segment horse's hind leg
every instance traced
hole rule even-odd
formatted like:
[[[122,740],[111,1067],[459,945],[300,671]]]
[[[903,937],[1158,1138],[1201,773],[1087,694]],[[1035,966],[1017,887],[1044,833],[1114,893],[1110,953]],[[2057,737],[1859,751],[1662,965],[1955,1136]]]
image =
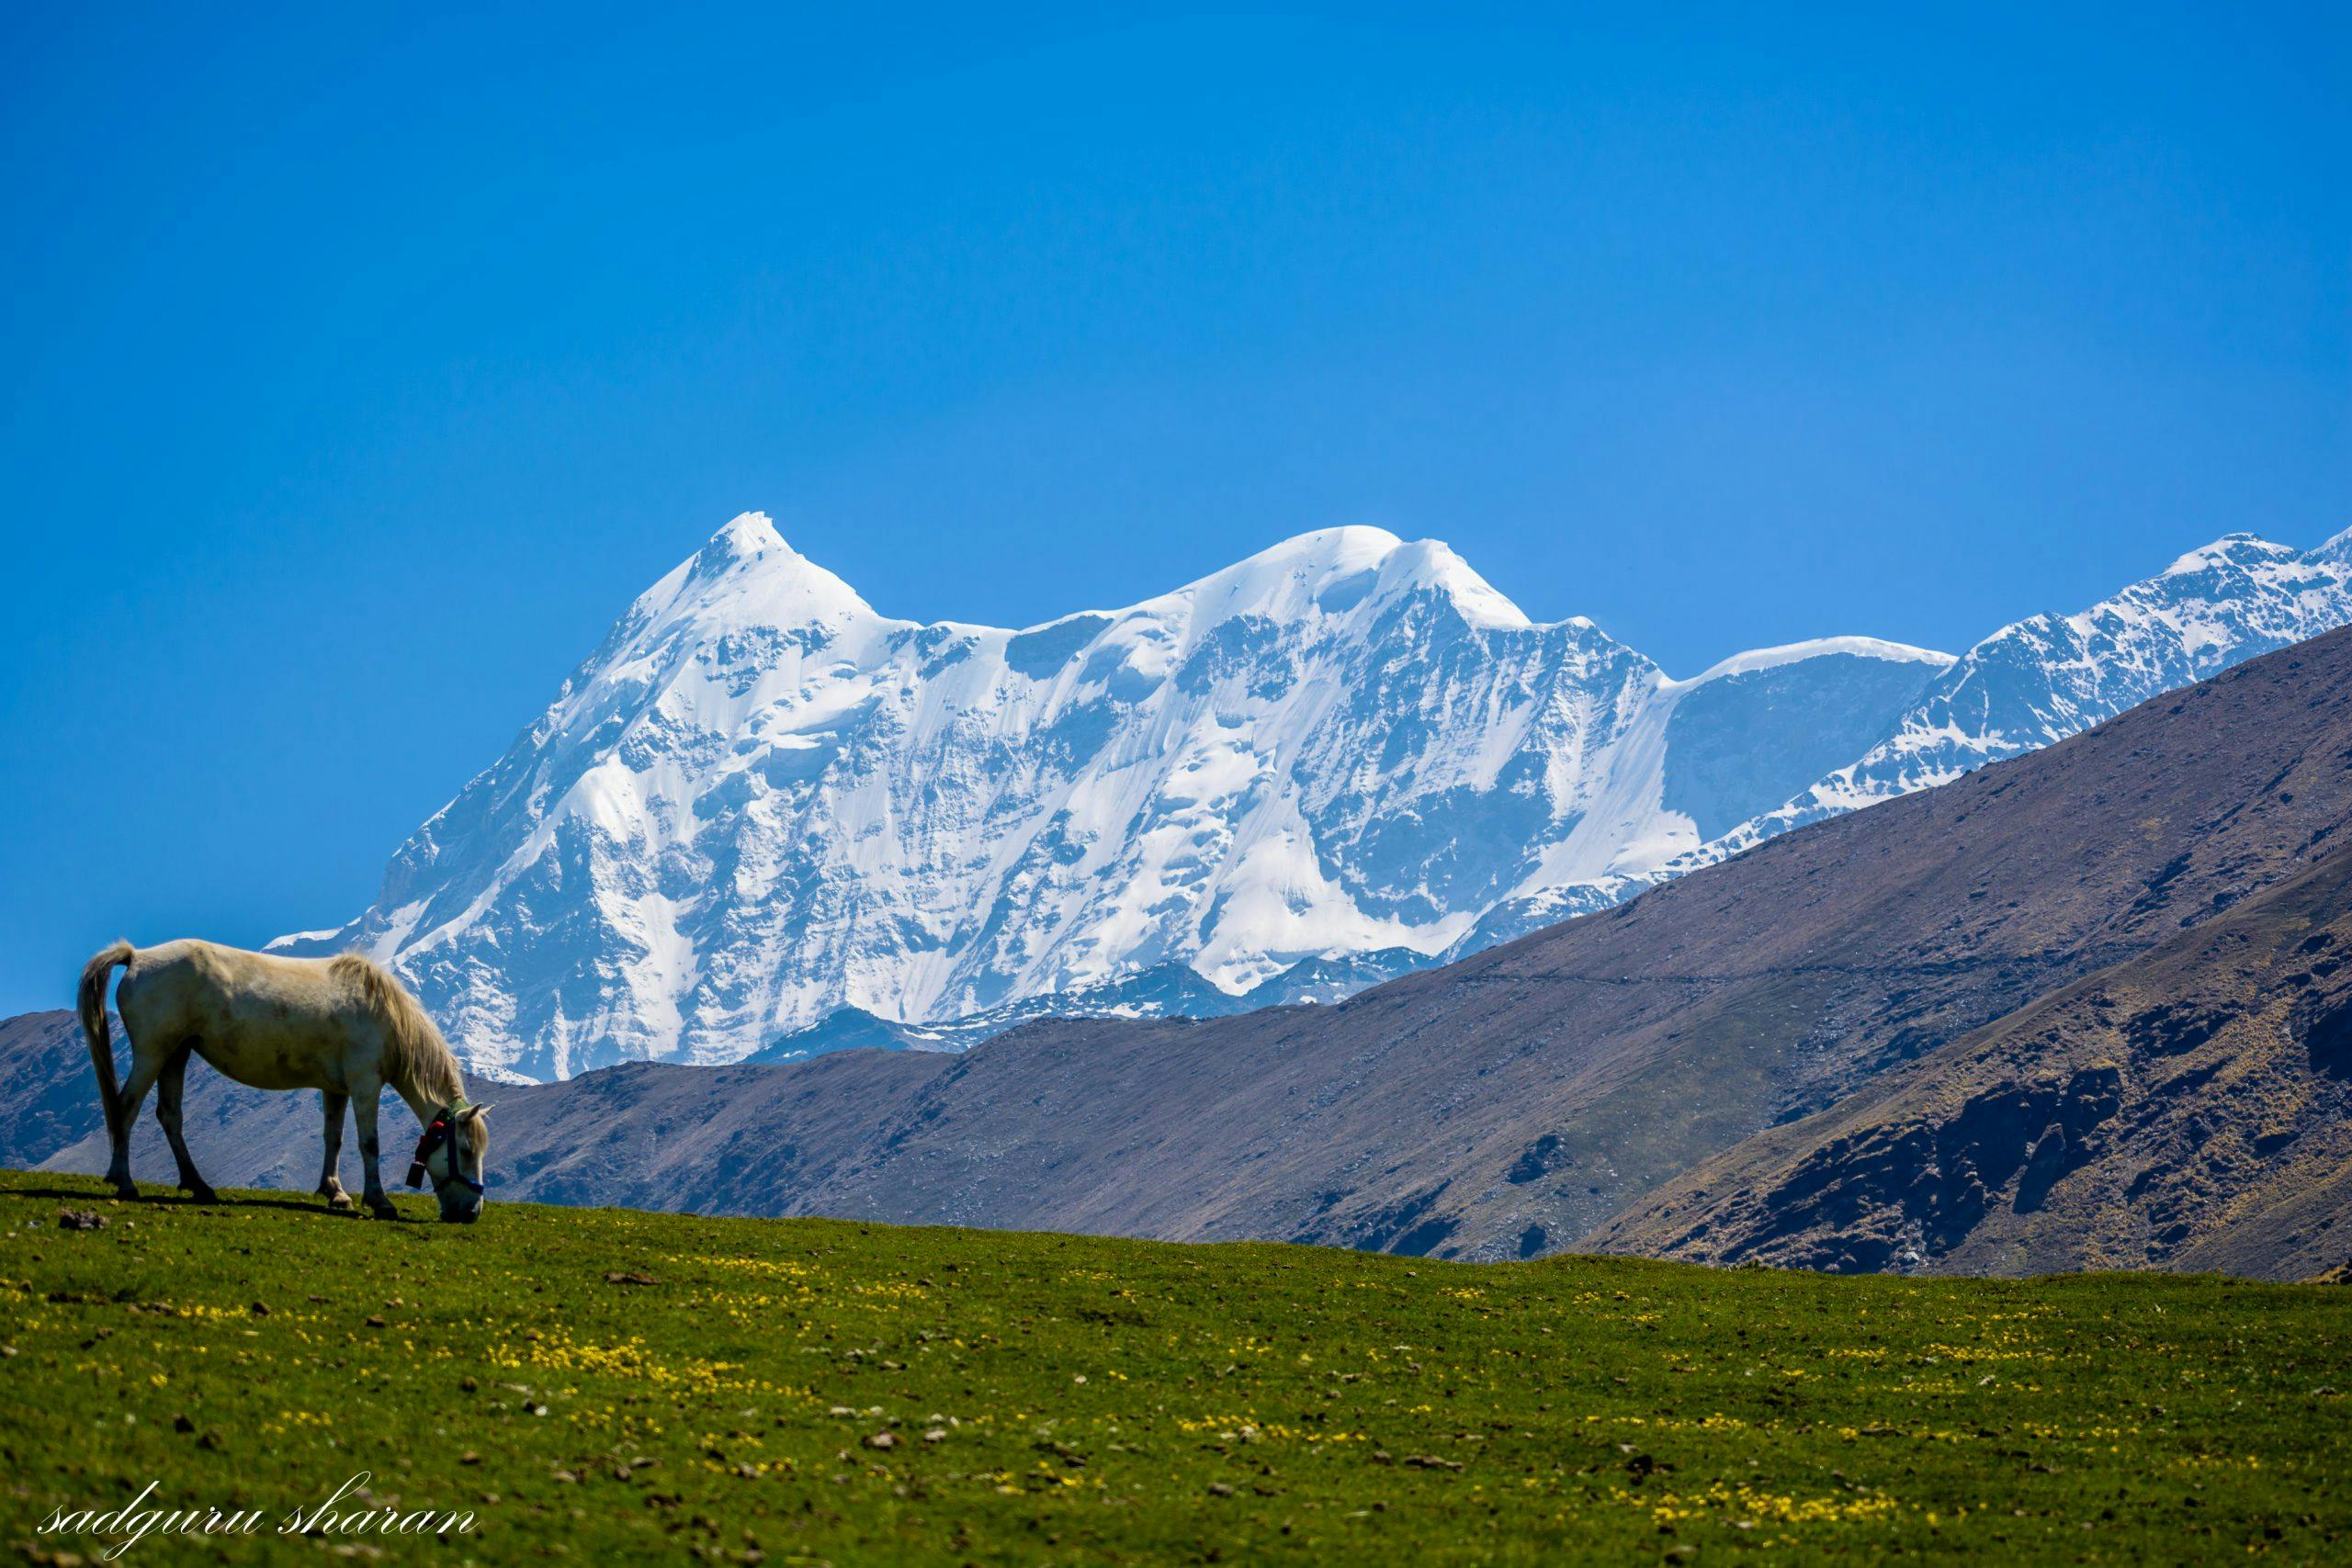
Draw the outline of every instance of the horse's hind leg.
[[[339,1161],[344,1122],[349,1097],[342,1093],[323,1090],[324,1129],[324,1153],[322,1172],[317,1192],[329,1199],[332,1208],[351,1209],[353,1201],[339,1181]]]
[[[112,1128],[113,1148],[107,1177],[123,1198],[135,1199],[138,1193],[130,1174],[130,1143],[132,1132],[148,1090],[155,1085],[171,1057],[151,1054],[133,1040],[133,1063],[123,1086],[119,1104],[119,1114]]]
[[[198,1202],[209,1203],[217,1201],[217,1195],[197,1170],[184,1139],[182,1129],[182,1102],[185,1075],[191,1050],[188,1045],[183,1045],[166,1061],[157,1078],[157,1117],[177,1163],[180,1186],[190,1193]]]

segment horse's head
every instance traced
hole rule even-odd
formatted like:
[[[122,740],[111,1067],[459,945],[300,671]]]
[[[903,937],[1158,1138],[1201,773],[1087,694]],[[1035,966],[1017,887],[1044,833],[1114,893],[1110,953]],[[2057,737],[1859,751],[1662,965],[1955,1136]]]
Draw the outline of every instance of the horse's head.
[[[469,1224],[480,1219],[484,1199],[484,1175],[489,1140],[487,1119],[488,1105],[462,1105],[442,1114],[428,1132],[420,1158],[434,1185],[442,1221]]]

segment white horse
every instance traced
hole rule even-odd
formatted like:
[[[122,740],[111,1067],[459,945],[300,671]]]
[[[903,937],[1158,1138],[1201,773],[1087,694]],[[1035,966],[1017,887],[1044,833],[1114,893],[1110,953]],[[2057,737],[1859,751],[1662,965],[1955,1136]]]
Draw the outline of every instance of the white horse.
[[[425,1130],[408,1174],[411,1187],[431,1176],[443,1220],[471,1223],[481,1213],[488,1106],[469,1105],[457,1061],[431,1020],[391,975],[358,953],[319,959],[284,958],[189,939],[142,950],[119,941],[89,960],[79,982],[79,1014],[97,1077],[113,1151],[107,1178],[127,1199],[138,1196],[130,1164],[130,1134],[150,1086],[158,1089],[157,1116],[178,1164],[180,1185],[206,1202],[216,1196],[196,1169],[182,1136],[181,1100],[186,1065],[192,1051],[231,1079],[264,1089],[317,1089],[325,1100],[324,1165],[318,1190],[337,1209],[352,1206],[336,1173],[345,1105],[355,1110],[365,1177],[364,1201],[378,1218],[396,1217],[379,1177],[379,1092],[388,1085],[406,1100]],[[110,972],[124,967],[115,1003],[135,1055],[127,1082],[118,1090],[105,1001]]]

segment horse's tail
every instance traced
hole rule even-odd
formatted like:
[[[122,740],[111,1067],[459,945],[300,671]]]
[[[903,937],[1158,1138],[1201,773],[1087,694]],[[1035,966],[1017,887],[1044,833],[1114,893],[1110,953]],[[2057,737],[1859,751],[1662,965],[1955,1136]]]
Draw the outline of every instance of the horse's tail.
[[[78,991],[78,1013],[98,1084],[109,1135],[117,1135],[122,1112],[111,1047],[110,1030],[106,1010],[106,988],[113,968],[130,963],[137,950],[126,941],[117,941],[92,957],[84,967]]]

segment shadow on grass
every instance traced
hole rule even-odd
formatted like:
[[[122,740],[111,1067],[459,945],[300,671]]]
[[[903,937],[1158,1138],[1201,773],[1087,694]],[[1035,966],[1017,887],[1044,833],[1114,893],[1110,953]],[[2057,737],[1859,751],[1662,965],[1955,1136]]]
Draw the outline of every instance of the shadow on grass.
[[[93,1188],[32,1187],[0,1190],[0,1197],[80,1201],[100,1201],[131,1202],[143,1206],[191,1209],[268,1208],[338,1220],[370,1218],[364,1207],[333,1208],[321,1197],[249,1195],[202,1201],[180,1190],[141,1195],[134,1200],[123,1200],[95,1178]],[[389,1222],[397,1224],[426,1224],[397,1213]]]

